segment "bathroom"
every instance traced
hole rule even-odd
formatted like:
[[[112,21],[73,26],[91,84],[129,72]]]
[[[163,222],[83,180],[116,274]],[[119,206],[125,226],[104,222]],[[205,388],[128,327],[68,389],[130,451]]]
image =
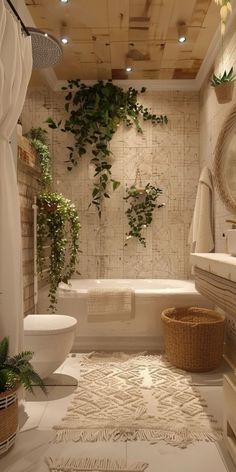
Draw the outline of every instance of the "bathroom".
[[[236,361],[235,251],[236,239],[234,231],[236,204],[234,196],[233,158],[234,110],[236,94],[233,90],[234,76],[230,75],[231,96],[219,99],[210,81],[234,67],[236,1],[189,0],[188,5],[181,0],[125,0],[118,2],[99,0],[13,0],[0,0],[0,21],[4,32],[0,58],[2,71],[8,68],[9,77],[14,77],[5,51],[12,33],[6,26],[9,17],[19,24],[20,19],[30,34],[18,33],[27,42],[29,61],[22,68],[23,94],[15,110],[16,121],[9,136],[4,115],[0,123],[1,153],[6,154],[6,134],[12,149],[11,159],[1,168],[1,185],[0,296],[0,338],[9,337],[11,355],[27,350],[34,352],[33,366],[45,383],[47,394],[34,382],[34,394],[18,390],[18,424],[16,437],[1,445],[0,470],[9,472],[38,471],[116,471],[197,470],[223,472],[236,470],[235,423],[236,382],[234,376]],[[189,423],[178,415],[177,391],[171,412],[154,391],[159,388],[155,363],[164,349],[163,310],[190,306],[213,311],[226,318],[223,359],[218,367],[203,373],[182,372],[182,377],[168,364],[160,364],[167,374],[163,389],[170,393],[186,381],[191,404],[195,406],[196,418]],[[95,141],[84,151],[74,154],[75,134],[60,130],[70,115],[71,99],[64,96],[79,89],[78,77],[90,91],[95,85],[100,102],[105,88],[118,102],[118,87],[123,100],[129,100],[128,91],[138,92],[135,103],[152,116],[143,120],[142,110],[128,127],[126,118],[117,120],[108,142],[108,164],[102,198],[97,188]],[[74,218],[78,249],[69,284],[62,282],[50,287],[50,239],[42,239],[45,207],[38,207],[44,191],[48,191],[52,199],[56,196]],[[105,417],[111,409],[111,418],[128,417],[135,404],[142,426],[100,429],[96,393]],[[151,210],[151,218],[144,221],[137,231],[132,224],[129,209],[150,195],[151,189],[156,191],[155,204]],[[50,183],[43,181],[43,170],[32,132],[40,129],[45,143],[44,151],[49,158]],[[144,368],[150,372],[144,381],[143,398],[138,388],[129,411],[127,399],[141,381],[141,373]],[[162,409],[171,425],[167,433],[164,418],[158,419],[160,431],[155,428],[155,407]],[[170,429],[174,422],[189,430],[184,441],[179,428]],[[107,401],[115,402],[114,386],[118,387],[116,414]],[[102,386],[108,371],[112,380],[105,393]],[[44,247],[41,256],[43,276],[40,271],[39,243]],[[34,64],[31,75],[30,42],[31,38]],[[55,217],[51,238],[57,235]],[[6,98],[8,89],[5,84],[0,90]],[[53,222],[53,210],[48,209],[48,219]],[[81,411],[74,406],[81,399],[83,403]],[[110,110],[109,99],[100,106]],[[231,167],[225,168],[227,150]],[[128,371],[126,390],[121,391]],[[123,117],[123,103],[119,102],[120,113]],[[143,132],[136,131],[137,120]],[[85,402],[92,392],[92,402]],[[133,187],[140,195],[134,198]],[[85,424],[82,431],[77,422]],[[99,381],[102,371],[105,377]]]

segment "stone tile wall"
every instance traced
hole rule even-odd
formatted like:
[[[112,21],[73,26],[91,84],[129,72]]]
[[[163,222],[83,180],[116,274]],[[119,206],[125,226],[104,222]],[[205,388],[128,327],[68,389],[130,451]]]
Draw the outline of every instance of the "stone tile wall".
[[[68,173],[65,162],[67,155],[66,146],[72,144],[72,138],[61,132],[48,130],[48,142],[54,158],[53,165],[55,189],[74,201],[79,210],[82,227],[80,236],[82,252],[78,269],[82,277],[95,278],[187,278],[189,274],[189,250],[187,239],[195,201],[199,172],[199,93],[189,92],[147,92],[141,98],[144,105],[151,108],[153,112],[167,114],[169,119],[168,126],[155,127],[148,123],[143,123],[144,135],[139,135],[134,131],[120,126],[111,143],[113,155],[113,177],[122,182],[120,188],[113,193],[111,199],[105,201],[101,220],[100,222],[95,208],[88,207],[93,186],[93,167],[86,156],[82,158],[78,167]],[[148,181],[164,190],[161,200],[167,206],[155,211],[152,227],[146,229],[147,247],[143,248],[136,240],[130,240],[124,248],[125,234],[128,228],[125,213],[127,205],[123,199],[126,187],[134,183],[137,168],[139,168],[145,185]],[[46,88],[34,88],[29,91],[22,115],[23,129],[25,133],[32,126],[42,126],[49,115],[58,120],[65,116],[63,96],[61,92],[54,93]]]
[[[18,156],[17,167],[18,185],[20,198],[21,214],[22,236],[23,260],[23,279],[24,301],[24,314],[33,313],[34,307],[34,252],[33,229],[33,212],[32,207],[38,187],[38,181],[40,174],[36,166],[36,156],[32,148],[26,140],[18,137]]]

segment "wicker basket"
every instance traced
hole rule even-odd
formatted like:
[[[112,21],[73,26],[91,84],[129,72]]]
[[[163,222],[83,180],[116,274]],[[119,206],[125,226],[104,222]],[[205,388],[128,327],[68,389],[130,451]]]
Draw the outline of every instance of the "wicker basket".
[[[218,367],[221,361],[223,349],[225,322],[225,317],[217,312],[208,309],[192,307],[188,308],[171,308],[164,310],[161,316],[164,327],[165,348],[167,357],[170,363],[186,371],[199,372],[209,371]]]
[[[232,82],[222,83],[222,84],[215,87],[214,88],[216,94],[217,100],[219,104],[224,104],[230,102],[232,99],[234,87],[234,81],[230,81]]]
[[[18,401],[16,391],[16,389],[13,389],[6,392],[0,393],[0,454],[5,453],[14,443],[18,426]]]

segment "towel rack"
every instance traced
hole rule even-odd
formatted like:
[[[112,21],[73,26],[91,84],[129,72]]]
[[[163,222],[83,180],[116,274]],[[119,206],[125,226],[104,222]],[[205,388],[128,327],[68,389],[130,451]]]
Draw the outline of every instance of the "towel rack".
[[[33,212],[33,228],[34,226],[33,235],[34,259],[34,314],[38,313],[38,274],[37,253],[37,219],[38,211],[37,198],[35,195],[34,200],[34,202],[32,206]],[[49,272],[49,268],[45,268],[42,272],[43,274]],[[46,249],[50,248],[50,245],[44,245],[42,249]],[[45,259],[49,259],[48,255]]]

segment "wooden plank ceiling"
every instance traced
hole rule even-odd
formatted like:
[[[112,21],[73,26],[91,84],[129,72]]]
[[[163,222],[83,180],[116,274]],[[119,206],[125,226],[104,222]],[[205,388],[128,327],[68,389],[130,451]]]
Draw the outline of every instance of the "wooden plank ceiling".
[[[38,28],[52,34],[59,40],[63,33],[69,38],[69,44],[63,47],[64,52],[62,61],[54,68],[59,80],[78,78],[85,80],[110,79],[195,79],[219,23],[219,11],[214,0],[70,0],[68,4],[63,4],[58,0],[26,0],[26,4]],[[183,44],[177,43],[177,22],[185,22],[188,27],[188,40]],[[124,70],[128,63],[134,69],[129,74]]]

